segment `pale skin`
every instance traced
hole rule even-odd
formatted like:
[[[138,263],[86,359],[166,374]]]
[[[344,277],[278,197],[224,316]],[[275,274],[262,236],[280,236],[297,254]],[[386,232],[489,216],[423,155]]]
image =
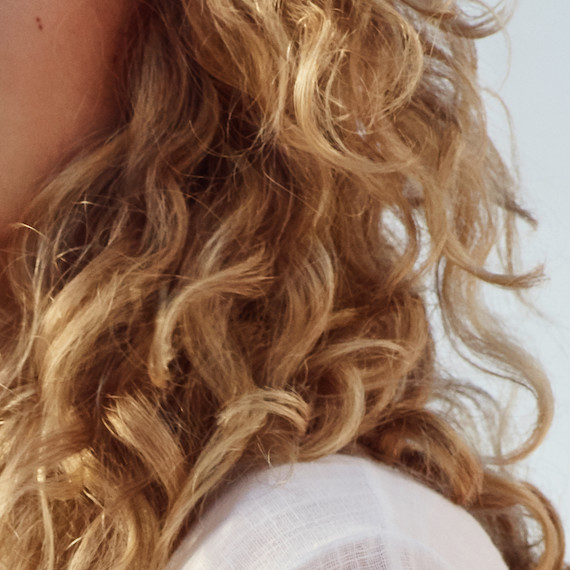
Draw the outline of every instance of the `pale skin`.
[[[0,0],[0,238],[8,233],[10,224],[19,221],[27,205],[57,168],[87,142],[112,131],[118,122],[117,61],[124,44],[125,29],[134,0]]]

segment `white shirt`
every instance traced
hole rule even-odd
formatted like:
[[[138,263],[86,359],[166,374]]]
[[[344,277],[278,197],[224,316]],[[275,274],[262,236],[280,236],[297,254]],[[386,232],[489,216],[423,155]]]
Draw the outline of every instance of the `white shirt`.
[[[313,462],[273,467],[247,476],[228,490],[199,520],[171,559],[167,570],[322,570],[345,569],[380,570],[506,570],[506,566],[487,534],[472,516],[440,495],[400,472],[368,459],[344,455],[332,455]]]

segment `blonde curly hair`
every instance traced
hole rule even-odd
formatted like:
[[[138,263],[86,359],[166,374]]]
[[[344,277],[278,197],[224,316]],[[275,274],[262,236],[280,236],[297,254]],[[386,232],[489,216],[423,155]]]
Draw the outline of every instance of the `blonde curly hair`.
[[[264,464],[305,461],[355,449],[410,473],[477,517],[513,570],[563,568],[564,538],[554,508],[536,488],[515,478],[509,467],[538,446],[552,415],[552,392],[540,368],[499,326],[480,298],[481,283],[490,283],[515,291],[533,284],[540,272],[517,274],[514,264],[517,219],[533,220],[517,203],[513,178],[488,137],[473,40],[498,30],[500,18],[475,0],[145,0],[134,19],[119,88],[124,114],[116,134],[82,151],[40,191],[7,247],[0,334],[0,564],[9,569],[162,568],[197,516],[229,481]],[[523,385],[536,397],[538,413],[535,428],[525,441],[507,442],[499,428],[508,412],[476,383],[445,373],[432,326],[437,317],[457,352],[496,381]],[[489,271],[486,261],[493,250],[502,252],[503,271]]]

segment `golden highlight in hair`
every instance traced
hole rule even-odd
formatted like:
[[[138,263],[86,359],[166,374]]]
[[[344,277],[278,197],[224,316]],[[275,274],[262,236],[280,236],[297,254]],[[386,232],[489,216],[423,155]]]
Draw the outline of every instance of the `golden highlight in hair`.
[[[472,513],[484,526],[512,570],[563,568],[564,538],[556,511],[537,489],[512,475],[510,466],[538,446],[552,418],[552,396],[544,373],[485,309],[480,286],[486,283],[515,291],[532,285],[540,273],[519,274],[514,264],[517,219],[533,220],[517,203],[515,181],[488,137],[473,40],[498,30],[499,18],[479,2],[440,0],[146,0],[133,23],[118,93],[125,113],[115,134],[81,152],[42,188],[10,242],[5,266],[0,345],[0,565],[10,569],[162,568],[199,513],[234,478],[268,463],[300,462],[354,449],[409,473]],[[454,349],[498,383],[523,385],[536,398],[538,414],[533,431],[523,442],[507,441],[499,427],[508,411],[480,387],[443,369],[440,346],[433,338],[436,315]],[[499,249],[505,264],[501,272],[488,269],[489,254]]]

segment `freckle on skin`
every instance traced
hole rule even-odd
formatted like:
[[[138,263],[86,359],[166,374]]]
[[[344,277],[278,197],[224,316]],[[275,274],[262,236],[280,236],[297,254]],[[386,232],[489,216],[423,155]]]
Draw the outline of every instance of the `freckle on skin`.
[[[36,17],[36,21],[38,29],[41,31],[43,30],[43,23],[41,19],[42,18]]]

